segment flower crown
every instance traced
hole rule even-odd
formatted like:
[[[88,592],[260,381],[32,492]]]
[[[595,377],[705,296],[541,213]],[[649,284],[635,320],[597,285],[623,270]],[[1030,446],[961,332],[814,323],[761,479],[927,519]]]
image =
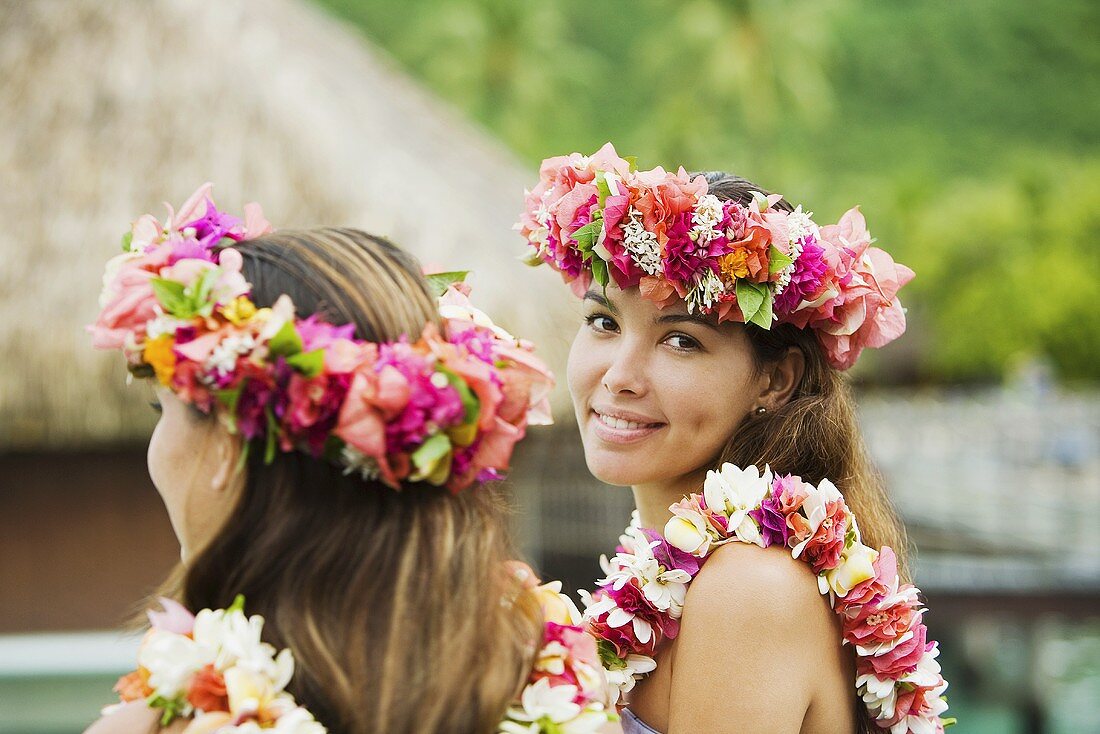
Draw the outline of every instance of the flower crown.
[[[258,308],[249,297],[251,287],[242,276],[242,256],[228,244],[273,232],[257,204],[247,204],[243,221],[217,210],[205,184],[162,224],[149,214],[138,218],[123,239],[123,253],[107,263],[99,317],[91,330],[96,348],[122,350],[133,375],[155,378],[184,401],[207,413],[216,412],[231,431],[263,447],[269,464],[277,452],[301,450],[398,489],[402,482],[425,481],[457,492],[477,482],[500,478],[528,424],[550,423],[547,398],[554,379],[526,342],[514,339],[468,302],[462,272],[427,276],[439,296],[444,329],[428,324],[418,339],[374,344],[354,337],[354,325],[332,326],[317,315],[296,319],[294,303],[284,293],[271,308]]]
[[[578,153],[543,160],[538,185],[525,195],[525,208],[517,227],[535,250],[528,262],[551,264],[580,297],[595,282],[603,287],[613,282],[620,288],[639,286],[641,294],[663,308],[682,298],[688,309],[716,315],[719,321],[750,322],[767,330],[775,322],[813,328],[833,368],[849,369],[864,347],[882,347],[905,332],[905,314],[896,293],[914,274],[872,243],[859,207],[848,210],[835,225],[818,226],[800,206],[791,213],[774,207],[783,197],[756,192],[749,206],[715,197],[703,176],[690,177],[682,167],[674,174],[659,168],[637,171],[633,161],[619,157],[610,142],[589,158]]]

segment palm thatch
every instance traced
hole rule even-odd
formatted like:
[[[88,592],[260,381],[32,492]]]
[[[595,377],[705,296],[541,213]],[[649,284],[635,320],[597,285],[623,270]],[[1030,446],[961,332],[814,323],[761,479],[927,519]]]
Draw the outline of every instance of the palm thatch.
[[[69,2],[0,3],[0,213],[5,223],[0,238],[0,450],[116,443],[146,435],[150,422],[139,391],[128,390],[118,355],[93,353],[82,327],[94,319],[102,267],[131,219],[167,200],[179,204],[201,181],[214,180],[219,204],[234,211],[246,200],[259,200],[276,226],[351,225],[391,237],[430,264],[474,269],[477,299],[508,329],[538,341],[543,355],[555,366],[563,365],[572,305],[553,273],[528,269],[516,260],[524,245],[512,229],[530,173],[489,137],[413,83],[353,31],[304,2],[286,0],[71,0]]]

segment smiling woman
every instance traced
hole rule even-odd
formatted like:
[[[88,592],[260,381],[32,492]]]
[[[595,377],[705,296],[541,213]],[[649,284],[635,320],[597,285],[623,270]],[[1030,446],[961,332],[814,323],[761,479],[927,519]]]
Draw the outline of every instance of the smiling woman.
[[[551,264],[584,302],[584,318],[569,353],[568,378],[588,467],[600,481],[632,488],[637,510],[595,593],[585,597],[588,626],[599,637],[608,675],[622,695],[624,732],[765,732],[809,734],[882,730],[928,734],[943,730],[943,681],[905,570],[905,536],[865,450],[843,374],[865,348],[883,346],[904,332],[906,317],[896,294],[913,273],[872,244],[861,214],[853,208],[837,224],[818,227],[807,213],[752,183],[725,173],[638,171],[609,145],[590,157],[577,154],[543,161],[540,183],[529,192],[520,229],[535,249],[532,260]],[[867,644],[869,624],[880,643]]]

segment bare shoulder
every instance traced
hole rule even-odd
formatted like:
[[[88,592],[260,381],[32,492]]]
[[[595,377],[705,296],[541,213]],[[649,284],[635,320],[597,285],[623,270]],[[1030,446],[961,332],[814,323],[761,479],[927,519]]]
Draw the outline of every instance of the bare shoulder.
[[[830,618],[828,605],[819,592],[816,579],[811,569],[784,549],[776,547],[765,549],[745,543],[730,543],[714,551],[690,585],[685,602],[685,625],[689,616],[725,619],[741,631],[758,623],[773,627],[776,623],[786,619],[806,620],[806,615]]]
[[[733,542],[714,551],[688,588],[673,662],[670,704],[670,734],[700,731],[799,731],[816,694],[815,670],[823,650],[839,648],[829,603],[820,595],[813,570],[781,548],[766,548]]]
[[[85,730],[85,734],[176,734],[183,731],[187,723],[180,719],[163,728],[159,726],[160,712],[151,708],[143,701],[133,701],[120,706],[98,720]]]

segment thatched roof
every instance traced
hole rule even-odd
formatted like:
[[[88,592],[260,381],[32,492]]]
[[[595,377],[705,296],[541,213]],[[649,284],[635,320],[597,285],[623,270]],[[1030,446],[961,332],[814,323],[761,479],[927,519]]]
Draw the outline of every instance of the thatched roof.
[[[93,353],[82,327],[95,317],[102,267],[132,218],[168,200],[177,204],[205,179],[215,181],[218,203],[233,212],[246,200],[259,200],[276,227],[347,224],[392,237],[428,263],[474,268],[477,299],[509,329],[539,341],[542,352],[560,372],[575,309],[553,272],[529,269],[517,261],[524,243],[511,229],[533,171],[517,163],[503,147],[415,84],[355,32],[306,3],[293,0],[72,0],[62,3],[3,3],[0,15],[0,263],[0,450],[118,442],[147,435],[150,418],[138,390],[127,390],[119,355]]]

